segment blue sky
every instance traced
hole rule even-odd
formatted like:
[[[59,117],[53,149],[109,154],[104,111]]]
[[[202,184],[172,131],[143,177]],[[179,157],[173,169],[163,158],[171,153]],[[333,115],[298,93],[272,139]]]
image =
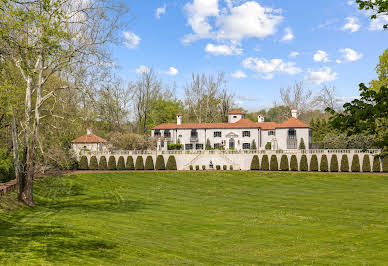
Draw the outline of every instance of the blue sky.
[[[126,81],[135,80],[141,71],[147,67],[151,67],[159,73],[164,83],[170,85],[175,82],[177,86],[177,96],[183,98],[185,85],[190,81],[192,73],[210,73],[225,72],[229,87],[236,94],[239,106],[252,111],[271,106],[274,101],[279,101],[279,89],[288,87],[296,81],[303,81],[305,85],[316,93],[323,84],[337,87],[337,97],[353,97],[358,95],[358,84],[362,82],[367,83],[376,77],[375,68],[379,57],[387,47],[388,39],[388,31],[382,31],[380,26],[387,18],[381,18],[377,21],[371,22],[366,12],[358,10],[354,1],[323,0],[319,1],[303,0],[294,1],[274,0],[247,1],[239,0],[191,0],[187,1],[167,0],[149,0],[145,1],[127,0],[126,3],[130,9],[128,16],[130,23],[122,33],[122,45],[118,45],[113,48],[113,56],[120,76]]]

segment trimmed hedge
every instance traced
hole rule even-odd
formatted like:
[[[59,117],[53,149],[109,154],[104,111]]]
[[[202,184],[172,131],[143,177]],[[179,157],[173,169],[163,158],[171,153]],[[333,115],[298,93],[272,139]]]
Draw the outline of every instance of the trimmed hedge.
[[[300,164],[300,171],[308,171],[308,162],[307,157],[306,155],[302,155],[301,157]]]
[[[199,166],[200,165],[196,165],[195,169],[198,171],[200,169]]]
[[[158,170],[165,170],[165,166],[164,157],[162,155],[158,155],[156,160],[155,169]]]
[[[99,165],[99,170],[106,170],[107,168],[107,161],[105,156],[101,156],[100,158]]]
[[[117,170],[125,170],[125,164],[124,157],[122,156],[120,156],[118,160],[117,166]]]
[[[142,156],[137,156],[135,166],[135,170],[144,170],[144,161]]]
[[[341,172],[349,172],[349,165],[348,158],[346,154],[344,154],[343,156],[342,154],[341,163]]]
[[[363,157],[362,171],[365,172],[371,172],[371,168],[369,155],[365,154]]]
[[[216,170],[220,170],[221,169],[220,165],[216,165]]]
[[[202,165],[202,170],[206,170],[206,166],[204,165]]]
[[[78,169],[83,170],[87,170],[89,169],[88,164],[88,160],[86,156],[82,156],[78,165]]]
[[[276,171],[280,170],[278,168],[278,162],[277,157],[276,155],[272,155],[271,157],[270,164],[270,170],[272,171]]]
[[[108,170],[115,170],[117,169],[115,157],[114,156],[110,156],[109,158],[108,165]]]
[[[331,172],[338,172],[339,169],[338,164],[338,159],[336,154],[335,154],[331,156],[330,169]]]
[[[377,154],[375,157],[374,155],[373,162],[373,172],[379,172],[381,171],[380,160],[379,156]]]
[[[233,170],[233,166],[231,165],[230,164],[229,170]]]
[[[128,156],[126,162],[126,169],[129,170],[135,170],[133,158],[132,156]]]
[[[317,155],[313,154],[311,157],[310,164],[310,171],[318,171],[318,162]]]
[[[382,168],[383,172],[388,172],[388,156],[385,156],[383,159],[383,164]]]
[[[322,155],[320,165],[320,171],[323,172],[328,172],[328,160],[326,155],[324,155],[326,154]]]
[[[251,170],[260,170],[259,163],[259,159],[257,155],[254,155],[252,158],[250,169]]]
[[[167,161],[166,169],[169,170],[177,170],[177,166],[175,156],[171,155],[170,155]]]
[[[355,155],[354,153],[352,161],[351,170],[353,172],[360,172],[360,164],[359,157],[356,153]]]
[[[90,159],[90,163],[89,168],[91,170],[98,170],[98,162],[96,156],[92,156]]]
[[[154,164],[152,156],[147,156],[146,159],[145,166],[145,170],[154,170]]]
[[[288,171],[289,169],[288,159],[287,155],[283,154],[281,157],[280,168],[281,171]]]
[[[290,161],[290,170],[293,171],[298,171],[298,164],[296,155],[292,155]]]
[[[264,170],[269,170],[269,162],[268,155],[263,155],[261,163],[261,168],[259,169]]]
[[[227,166],[225,165],[223,165],[223,170],[227,170]]]
[[[191,166],[190,164],[189,169],[190,170],[192,171],[194,169],[192,164]]]

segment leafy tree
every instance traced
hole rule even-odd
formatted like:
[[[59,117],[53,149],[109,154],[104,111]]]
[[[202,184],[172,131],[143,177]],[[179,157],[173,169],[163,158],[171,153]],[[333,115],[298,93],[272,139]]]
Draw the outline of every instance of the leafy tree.
[[[116,160],[114,156],[113,155],[109,157],[108,164],[108,169],[111,170],[116,170],[117,168],[116,164]]]
[[[126,162],[126,169],[129,170],[135,170],[133,158],[132,156],[128,156]]]
[[[251,150],[257,150],[256,142],[255,139],[253,139],[251,145]]]
[[[86,156],[82,156],[79,163],[79,169],[82,170],[87,170],[89,169],[88,164],[88,160]]]
[[[363,158],[362,171],[365,172],[370,172],[371,170],[370,160],[369,155],[365,154]]]
[[[209,139],[209,137],[206,141],[205,149],[207,150],[211,150],[212,149],[211,144]]]
[[[96,156],[92,156],[90,159],[90,164],[89,169],[92,170],[98,170],[98,162]]]
[[[298,163],[296,155],[292,155],[291,157],[290,164],[290,170],[293,171],[298,171]]]
[[[271,142],[267,142],[265,146],[266,151],[267,150],[271,150]]]
[[[348,157],[345,153],[343,156],[342,154],[341,163],[341,172],[349,172],[349,164]]]
[[[177,166],[175,157],[176,156],[170,155],[167,161],[166,168],[168,170],[177,170]]]
[[[135,170],[144,170],[144,164],[143,157],[141,156],[137,156],[135,166]]]
[[[374,155],[373,162],[373,172],[381,172],[380,157],[376,155],[375,157]]]
[[[301,150],[305,150],[306,148],[304,141],[304,140],[302,137],[300,141],[299,148]]]
[[[158,155],[157,157],[155,166],[156,170],[165,170],[165,163],[163,155]]]
[[[272,155],[271,157],[270,164],[270,170],[273,171],[278,171],[278,162],[277,157],[276,155]]]
[[[145,164],[145,170],[154,170],[154,165],[153,161],[152,156],[147,156]]]
[[[257,155],[254,155],[252,158],[250,169],[251,170],[260,170],[259,161],[259,159]]]
[[[261,165],[261,170],[269,170],[269,162],[268,155],[264,154],[266,155],[263,155]]]
[[[106,170],[108,168],[107,163],[107,161],[105,156],[101,156],[100,158],[99,165],[99,170]]]
[[[311,157],[310,166],[310,171],[318,171],[318,162],[317,155],[313,154]]]
[[[371,20],[376,19],[381,16],[384,16],[388,14],[388,2],[385,0],[356,0],[356,2],[359,6],[360,11],[361,10],[372,10],[373,14],[371,16]],[[384,27],[382,28],[387,29],[388,27],[388,23],[382,26]]]
[[[117,166],[117,170],[124,170],[125,168],[125,164],[124,157],[122,156],[120,156],[118,160]]]
[[[331,157],[330,167],[330,171],[333,172],[338,172],[339,169],[338,164],[338,159],[336,154],[333,154]]]
[[[384,53],[379,57],[379,63],[376,67],[376,71],[378,76],[377,80],[372,80],[369,85],[371,86],[369,87],[375,91],[379,91],[381,87],[388,87],[388,49],[386,49]]]
[[[328,160],[326,155],[324,155],[326,154],[322,155],[320,165],[320,171],[323,172],[327,172],[328,170]]]
[[[300,171],[308,171],[308,162],[307,157],[306,155],[302,155],[301,157],[300,164]]]
[[[280,170],[283,171],[287,171],[289,170],[288,159],[287,155],[283,154],[281,157],[280,166]]]

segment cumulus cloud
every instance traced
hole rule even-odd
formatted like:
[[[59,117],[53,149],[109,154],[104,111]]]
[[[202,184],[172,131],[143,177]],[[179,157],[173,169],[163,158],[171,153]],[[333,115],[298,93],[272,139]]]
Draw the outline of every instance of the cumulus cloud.
[[[355,50],[348,48],[344,48],[346,49],[341,49],[340,51],[342,54],[344,59],[347,61],[351,62],[356,61],[362,58],[363,55],[362,54],[355,51]]]
[[[331,68],[329,67],[323,67],[316,71],[310,70],[312,69],[308,70],[308,74],[309,75],[305,76],[305,80],[310,83],[317,84],[319,84],[318,85],[322,83],[336,80],[338,78],[338,74],[336,72],[332,72]]]
[[[148,66],[142,65],[140,66],[134,71],[139,74],[145,73],[150,71],[150,68],[146,67]]]
[[[126,47],[130,49],[134,49],[135,48],[139,45],[141,38],[132,32],[124,31],[123,34],[125,39],[124,42],[123,42]]]
[[[160,19],[161,15],[165,14],[166,12],[166,4],[164,4],[163,7],[160,7],[156,9],[155,14],[156,18],[159,19]]]
[[[358,19],[353,17],[348,17],[346,18],[347,22],[342,28],[344,31],[349,30],[351,32],[357,32],[359,30],[360,26],[358,23]]]
[[[226,56],[233,55],[239,55],[242,53],[243,49],[235,47],[236,46],[221,45],[217,45],[209,43],[205,48],[205,51],[214,55],[222,55]]]
[[[341,64],[342,62],[342,60],[337,59],[336,62],[337,64]]]
[[[231,77],[238,79],[242,79],[247,77],[247,76],[242,70],[239,70],[235,71],[235,72],[231,74]]]
[[[289,55],[288,57],[294,58],[298,56],[299,54],[300,53],[296,51],[292,51]]]
[[[285,62],[281,59],[273,59],[269,60],[250,57],[245,59],[242,63],[243,67],[254,71],[258,73],[261,78],[266,79],[272,79],[275,72],[285,73],[293,75],[300,73],[302,69],[295,66],[296,64],[293,62]]]
[[[372,19],[370,23],[369,30],[374,31],[384,30],[383,26],[386,24],[388,24],[388,17],[383,15],[378,15],[376,19]]]
[[[313,60],[316,62],[329,62],[329,60],[327,52],[326,52],[322,50],[318,50],[313,56]]]
[[[290,41],[294,39],[294,36],[292,32],[291,28],[287,27],[285,30],[285,34],[282,38],[281,41]]]
[[[170,67],[168,71],[165,72],[166,75],[174,76],[178,74],[179,73],[178,69],[177,69],[174,67]]]

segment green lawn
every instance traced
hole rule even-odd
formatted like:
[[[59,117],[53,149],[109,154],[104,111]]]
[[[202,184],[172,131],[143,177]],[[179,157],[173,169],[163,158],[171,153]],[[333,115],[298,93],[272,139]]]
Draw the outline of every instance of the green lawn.
[[[0,264],[62,264],[73,265],[92,264],[96,265],[107,264],[263,264],[279,263],[286,264],[388,264],[388,175],[357,174],[278,173],[225,171],[221,172],[161,172],[93,173],[44,178],[36,181],[36,208],[18,208],[11,211],[0,210]],[[3,206],[13,204],[2,199]]]

